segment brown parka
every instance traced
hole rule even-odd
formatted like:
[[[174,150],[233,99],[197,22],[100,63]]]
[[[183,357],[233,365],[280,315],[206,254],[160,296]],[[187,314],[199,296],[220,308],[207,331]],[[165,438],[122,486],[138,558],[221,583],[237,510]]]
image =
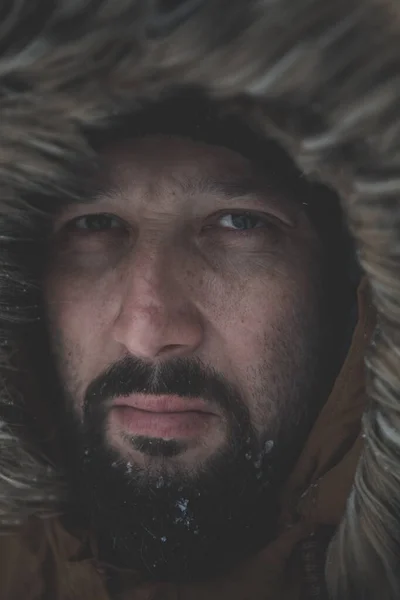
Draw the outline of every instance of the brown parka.
[[[274,137],[287,150],[306,176],[335,188],[357,248],[358,261],[365,272],[374,309],[370,308],[365,286],[360,291],[360,317],[349,354],[329,400],[317,420],[282,499],[282,531],[276,542],[231,576],[204,587],[147,589],[129,573],[119,574],[127,583],[128,597],[205,598],[322,598],[324,565],[330,597],[335,600],[394,600],[400,596],[400,435],[399,397],[400,383],[400,244],[400,151],[399,130],[400,63],[400,12],[395,0],[82,0],[7,0],[0,5],[0,530],[0,600],[107,598],[95,550],[83,532],[71,532],[62,525],[60,515],[66,511],[64,482],[55,460],[51,465],[43,454],[47,439],[27,400],[26,389],[35,386],[32,370],[23,366],[25,332],[38,317],[38,216],[56,202],[78,201],[84,195],[82,172],[97,159],[86,134],[105,128],[116,114],[132,111],[169,90],[194,86],[228,109],[237,111],[263,134]],[[379,329],[368,347],[376,309]],[[334,526],[336,534],[325,558],[324,549]],[[364,391],[363,367],[368,385]],[[51,414],[45,415],[51,431]]]
[[[326,597],[324,577],[324,559],[327,545],[335,527],[340,521],[351,486],[361,448],[361,416],[365,408],[364,353],[375,324],[375,311],[370,300],[367,281],[363,280],[358,291],[358,320],[347,356],[333,389],[311,432],[283,493],[280,534],[276,540],[248,562],[222,578],[203,584],[183,585],[142,583],[134,572],[117,572],[122,591],[116,596],[122,600],[291,600],[322,599]],[[0,537],[0,600],[36,600],[48,598],[55,600],[109,600],[105,578],[107,566],[98,562],[89,531],[67,531],[59,518],[39,518],[31,517],[18,535],[11,534]]]

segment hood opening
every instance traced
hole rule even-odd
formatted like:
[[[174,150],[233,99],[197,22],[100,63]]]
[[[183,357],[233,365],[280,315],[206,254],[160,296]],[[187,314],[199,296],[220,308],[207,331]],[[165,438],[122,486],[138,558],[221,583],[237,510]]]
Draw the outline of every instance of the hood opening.
[[[236,3],[220,1],[175,3],[172,14],[166,4],[129,1],[117,4],[110,1],[48,3],[28,0],[4,6],[0,45],[0,139],[1,221],[6,233],[0,240],[2,255],[0,312],[2,381],[2,513],[4,523],[16,524],[40,507],[47,511],[61,495],[58,480],[37,458],[20,425],[10,428],[9,421],[21,418],[10,416],[10,395],[20,401],[20,394],[14,390],[12,367],[23,330],[39,303],[27,300],[26,286],[37,266],[25,265],[29,254],[34,262],[38,242],[31,219],[33,209],[47,204],[46,211],[56,211],[55,198],[66,202],[83,197],[76,173],[92,168],[94,155],[88,135],[106,126],[107,122],[171,88],[195,85],[228,109],[234,105],[265,136],[281,142],[303,172],[335,190],[341,199],[349,230],[357,245],[357,258],[369,278],[382,329],[368,355],[369,393],[371,401],[363,421],[367,443],[355,480],[355,486],[337,541],[341,561],[331,583],[336,598],[371,597],[395,598],[400,585],[396,578],[397,555],[398,439],[398,297],[399,163],[398,140],[398,10],[394,2],[314,0]],[[358,279],[357,260],[350,276]],[[34,275],[32,298],[38,293]]]
[[[38,496],[34,489],[35,478],[39,489],[52,489],[48,496],[52,510],[62,507],[66,499],[62,484],[62,455],[65,450],[59,445],[62,435],[56,403],[44,393],[42,383],[49,380],[48,365],[49,351],[44,330],[45,317],[41,299],[40,284],[52,218],[68,204],[93,197],[95,190],[88,185],[98,169],[97,156],[104,146],[118,141],[152,134],[177,135],[229,148],[248,158],[262,171],[267,171],[271,178],[301,205],[323,241],[326,269],[324,284],[337,321],[332,329],[336,337],[331,339],[332,352],[327,370],[326,399],[346,354],[357,317],[356,292],[361,273],[356,259],[353,240],[348,231],[338,196],[332,188],[305,176],[279,141],[259,130],[255,124],[233,106],[209,98],[203,90],[190,88],[167,94],[161,100],[144,102],[137,110],[107,118],[95,127],[91,124],[82,129],[82,143],[87,160],[69,162],[69,155],[56,160],[53,174],[54,182],[43,191],[35,186],[29,192],[29,181],[24,180],[25,190],[3,224],[5,235],[2,241],[3,251],[10,254],[10,265],[3,266],[9,292],[14,295],[5,300],[8,319],[3,318],[5,359],[13,371],[4,380],[12,398],[1,406],[1,417],[9,430],[10,440],[17,440],[23,456],[29,456],[29,461],[22,457],[18,464],[18,477],[22,478],[27,514],[38,511],[30,505],[29,495]],[[32,469],[31,460],[37,460],[39,473],[44,459],[44,472],[48,480],[40,475],[31,478],[24,465]],[[60,166],[61,172],[72,176],[58,178],[57,171]],[[13,491],[9,494],[19,503],[19,498]],[[45,496],[40,495],[40,502],[46,506]],[[321,405],[313,407],[316,417]],[[14,515],[11,521],[16,523],[20,517]],[[66,189],[62,181],[69,182]],[[11,485],[20,485],[12,480]]]

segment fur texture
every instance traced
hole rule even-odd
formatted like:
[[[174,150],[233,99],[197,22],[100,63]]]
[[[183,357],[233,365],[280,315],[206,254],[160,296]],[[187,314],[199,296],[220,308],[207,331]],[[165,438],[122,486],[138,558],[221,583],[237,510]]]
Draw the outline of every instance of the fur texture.
[[[208,0],[165,3],[146,0],[4,0],[0,9],[0,356],[2,366],[0,447],[0,515],[4,525],[16,524],[33,512],[52,512],[64,498],[60,475],[42,460],[29,435],[21,435],[8,416],[10,405],[20,404],[17,379],[11,370],[20,329],[33,319],[25,300],[29,291],[36,297],[20,250],[35,239],[34,217],[42,205],[79,199],[81,169],[92,168],[94,157],[84,134],[90,129],[107,126],[107,120],[117,113],[130,110],[176,86],[200,86],[230,110],[242,111],[257,126],[283,143],[307,174],[333,186],[340,194],[351,231],[356,241],[361,265],[368,274],[379,315],[379,328],[367,358],[370,403],[364,417],[365,446],[343,521],[330,548],[326,571],[333,599],[388,599],[400,598],[400,403],[400,107],[400,10],[394,0]]]

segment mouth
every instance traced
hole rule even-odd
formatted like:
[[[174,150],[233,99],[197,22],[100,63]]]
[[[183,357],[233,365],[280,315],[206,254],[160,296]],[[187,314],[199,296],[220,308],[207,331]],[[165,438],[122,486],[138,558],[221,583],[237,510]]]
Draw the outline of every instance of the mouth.
[[[156,396],[141,394],[135,394],[127,397],[119,398],[113,402],[110,414],[110,427],[137,436],[142,436],[166,439],[184,439],[197,437],[203,435],[212,425],[218,417],[209,405],[200,399],[183,398],[178,396]]]

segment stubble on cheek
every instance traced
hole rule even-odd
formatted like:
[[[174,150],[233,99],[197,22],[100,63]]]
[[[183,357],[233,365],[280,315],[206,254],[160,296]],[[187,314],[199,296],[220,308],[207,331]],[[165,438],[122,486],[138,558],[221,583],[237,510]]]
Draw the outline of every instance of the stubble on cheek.
[[[64,405],[66,410],[75,414],[81,422],[83,415],[83,392],[84,386],[81,372],[79,366],[82,370],[84,363],[84,354],[79,345],[67,342],[61,328],[56,326],[54,328],[50,318],[49,327],[50,349],[52,357],[53,367],[63,396],[60,400]]]
[[[257,367],[252,364],[247,370],[246,377],[249,382],[257,382],[258,386],[254,399],[252,408],[254,423],[261,427],[267,423],[274,423],[277,428],[285,427],[284,421],[298,421],[305,408],[303,404],[308,389],[313,389],[316,367],[319,362],[320,347],[319,336],[320,321],[317,289],[306,292],[298,285],[288,289],[286,293],[274,300],[274,305],[280,309],[271,313],[268,323],[264,322],[263,331],[258,337],[259,356],[262,357]]]

